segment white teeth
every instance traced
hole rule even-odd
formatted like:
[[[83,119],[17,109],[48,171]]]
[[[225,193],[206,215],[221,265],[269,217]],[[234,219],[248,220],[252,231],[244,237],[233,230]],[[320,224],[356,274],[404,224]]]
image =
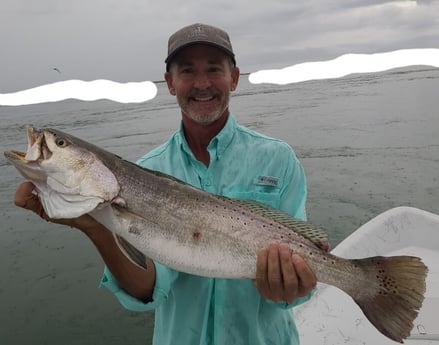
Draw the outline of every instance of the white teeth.
[[[193,98],[197,101],[203,102],[212,100],[214,98],[211,96],[207,97],[195,97]]]

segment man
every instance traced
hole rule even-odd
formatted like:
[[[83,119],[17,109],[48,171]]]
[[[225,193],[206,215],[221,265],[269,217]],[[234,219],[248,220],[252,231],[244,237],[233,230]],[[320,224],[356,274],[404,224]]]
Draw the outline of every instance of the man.
[[[140,159],[137,164],[170,174],[197,187],[210,192],[236,198],[256,200],[280,209],[298,218],[305,218],[306,183],[302,167],[291,148],[285,142],[264,136],[239,125],[229,111],[230,94],[238,85],[239,71],[228,35],[223,30],[203,24],[194,24],[178,31],[169,38],[165,78],[170,93],[176,97],[182,113],[181,127],[167,142]],[[204,278],[175,271],[149,259],[145,269],[135,265],[121,252],[110,231],[86,214],[76,219],[49,220],[79,228],[92,240],[106,264],[101,284],[114,293],[124,307],[132,310],[143,311],[156,309],[154,344],[166,345],[171,344],[299,344],[298,335],[290,308],[308,299],[316,283],[316,276],[300,257],[291,253],[288,245],[272,243],[259,251],[257,262],[257,275],[255,281]],[[33,211],[48,220],[37,197],[32,194],[33,185],[27,182],[18,186],[15,197],[15,204]]]

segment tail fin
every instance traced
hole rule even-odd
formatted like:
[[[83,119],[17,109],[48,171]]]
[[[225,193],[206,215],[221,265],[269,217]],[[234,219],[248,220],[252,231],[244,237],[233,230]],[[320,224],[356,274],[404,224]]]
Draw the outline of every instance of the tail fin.
[[[383,334],[393,340],[402,343],[404,339],[408,337],[413,327],[413,321],[417,316],[422,304],[426,287],[425,281],[428,269],[419,258],[408,256],[395,256],[391,257],[378,257],[356,260],[358,265],[362,266],[366,273],[370,278],[370,289],[367,293],[361,292],[353,297],[371,323]]]

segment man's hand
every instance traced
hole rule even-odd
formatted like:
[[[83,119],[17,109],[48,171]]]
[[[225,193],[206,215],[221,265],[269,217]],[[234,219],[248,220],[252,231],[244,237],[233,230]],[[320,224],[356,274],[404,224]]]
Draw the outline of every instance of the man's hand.
[[[48,220],[48,216],[45,213],[41,203],[37,195],[33,193],[35,186],[30,182],[26,181],[21,183],[17,186],[16,192],[14,198],[14,205],[30,210],[39,215],[42,219]]]
[[[257,263],[257,269],[255,283],[262,297],[278,302],[284,301],[290,303],[296,299],[308,295],[317,284],[317,280],[315,274],[303,259],[298,254],[292,254],[288,244],[284,243],[271,243],[268,247],[260,250],[258,254]]]
[[[145,269],[134,263],[121,251],[112,233],[88,214],[83,215],[77,218],[69,219],[57,219],[49,218],[45,212],[38,197],[34,192],[35,186],[30,182],[23,182],[17,186],[14,202],[17,206],[33,211],[45,220],[60,224],[71,226],[79,229],[89,237],[95,245],[108,267],[123,288],[134,297],[144,301],[151,300],[155,282],[155,266],[151,259],[147,258],[146,265],[149,269]]]
[[[51,218],[46,214],[42,205],[37,195],[34,193],[35,187],[31,182],[28,181],[20,183],[17,187],[16,192],[14,197],[14,201],[15,205],[32,211],[38,215],[43,219],[54,223],[66,225],[84,230],[91,228],[96,227],[97,222],[90,216],[86,215],[73,219],[57,219]]]

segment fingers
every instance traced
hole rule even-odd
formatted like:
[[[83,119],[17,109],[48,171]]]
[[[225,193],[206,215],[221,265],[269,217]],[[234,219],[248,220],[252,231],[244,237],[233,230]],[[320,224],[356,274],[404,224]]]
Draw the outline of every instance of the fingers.
[[[319,248],[327,252],[329,252],[330,248],[331,248],[330,243],[331,242],[327,241],[320,240],[318,244],[317,244]]]
[[[262,297],[268,299],[270,295],[270,290],[268,282],[268,248],[261,248],[258,253],[257,260],[256,277],[254,282],[258,289]]]
[[[279,253],[281,264],[283,280],[283,296],[282,300],[289,303],[296,299],[299,289],[299,281],[295,266],[292,260],[291,250],[287,244],[281,244],[279,247]]]
[[[293,254],[292,257],[293,264],[295,268],[297,275],[300,284],[298,284],[297,297],[303,297],[309,294],[315,287],[317,283],[317,279],[315,274],[308,265],[302,257],[296,254]]]
[[[283,244],[271,243],[268,247],[260,250],[258,254],[257,265],[257,269],[255,283],[262,297],[278,302],[283,301],[290,303],[297,298],[308,295],[316,285],[317,281],[316,276],[304,260],[298,255],[292,254],[288,244]]]
[[[268,280],[268,285],[270,290],[273,295],[277,297],[280,301],[283,296],[283,290],[284,292],[283,283],[283,273],[281,265],[282,263],[280,257],[279,249],[277,244],[273,243],[268,246],[268,268],[267,272]]]
[[[44,212],[43,208],[40,201],[38,197],[34,192],[35,186],[31,182],[28,181],[20,183],[17,187],[16,192],[14,196],[14,205],[30,210],[34,212],[44,219],[47,217]]]
[[[271,243],[267,248],[264,248],[259,251],[257,261],[257,270],[255,283],[262,297],[276,301],[289,301],[294,299],[297,289],[297,281],[291,257],[291,251],[286,244]]]
[[[31,182],[26,181],[21,183],[17,186],[16,192],[14,196],[14,201],[15,205],[21,207],[26,208],[27,200],[35,194],[32,193],[35,187],[34,186]]]

